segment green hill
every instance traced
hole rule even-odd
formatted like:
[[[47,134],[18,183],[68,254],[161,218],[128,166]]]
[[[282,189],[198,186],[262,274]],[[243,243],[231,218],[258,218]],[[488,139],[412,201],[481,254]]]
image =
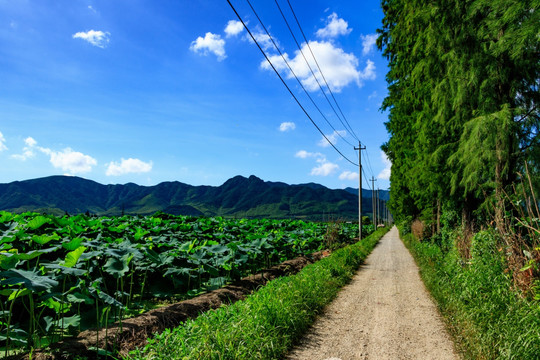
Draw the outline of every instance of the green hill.
[[[333,218],[351,220],[358,219],[358,198],[354,191],[332,190],[318,184],[289,185],[281,182],[266,182],[254,176],[247,178],[240,176],[233,177],[220,186],[194,186],[178,182],[164,182],[154,186],[142,186],[131,183],[120,185],[105,185],[78,177],[62,176],[53,176],[43,178],[0,184],[0,209],[15,212],[34,211],[61,214],[67,213],[74,214],[87,212],[99,215],[139,214],[146,215],[160,211],[178,215],[242,217],[257,218],[302,218],[317,220]],[[365,198],[363,204],[363,214],[371,213],[371,198]]]

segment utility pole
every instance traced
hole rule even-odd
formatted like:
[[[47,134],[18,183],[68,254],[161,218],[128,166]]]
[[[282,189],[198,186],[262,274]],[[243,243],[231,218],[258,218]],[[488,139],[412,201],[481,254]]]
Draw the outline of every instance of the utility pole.
[[[361,155],[361,151],[366,149],[366,146],[362,147],[360,142],[359,141],[359,146],[358,148],[354,147],[354,149],[359,151],[359,196],[358,194],[359,200],[359,206],[358,204],[359,212],[359,241],[362,240],[362,168]]]
[[[379,187],[377,190],[377,211],[378,223],[380,218],[381,220],[382,218],[381,214],[380,209],[381,211],[380,202],[380,198]]]
[[[384,200],[381,204],[382,219],[382,223],[386,226],[387,224],[386,213],[385,202]]]
[[[385,223],[388,227],[389,224],[388,211],[387,205],[387,203],[385,200],[384,205],[384,209],[385,219]]]
[[[377,181],[372,175],[371,183],[372,181],[372,219],[375,230],[376,228],[377,224],[376,215],[377,217],[376,210],[376,206],[375,193],[374,182]]]
[[[383,222],[385,225],[385,226],[389,225],[387,223],[387,218],[386,205],[386,201],[383,201],[381,205],[383,217]]]

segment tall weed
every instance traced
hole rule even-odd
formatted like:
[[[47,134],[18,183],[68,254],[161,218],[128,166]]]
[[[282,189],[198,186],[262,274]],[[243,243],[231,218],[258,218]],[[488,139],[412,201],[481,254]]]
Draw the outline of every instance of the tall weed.
[[[527,166],[525,163],[525,175],[520,174],[521,182],[513,186],[511,194],[505,193],[505,199],[511,206],[505,217],[500,221],[496,225],[502,240],[508,266],[508,270],[512,276],[514,285],[526,296],[534,297],[536,300],[540,300],[540,212],[538,202]]]

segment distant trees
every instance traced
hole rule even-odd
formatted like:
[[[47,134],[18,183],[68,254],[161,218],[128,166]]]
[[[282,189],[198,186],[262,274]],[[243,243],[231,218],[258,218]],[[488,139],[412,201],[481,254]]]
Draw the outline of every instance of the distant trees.
[[[381,108],[389,111],[389,119],[386,125],[391,139],[381,147],[392,162],[390,208],[396,220],[419,218],[430,220],[435,227],[443,207],[459,208],[466,223],[479,218],[490,201],[496,218],[504,216],[503,191],[514,182],[527,161],[534,178],[540,173],[539,114],[540,0],[382,0],[385,17],[379,33],[378,46],[388,60],[390,69],[387,75],[388,93]]]

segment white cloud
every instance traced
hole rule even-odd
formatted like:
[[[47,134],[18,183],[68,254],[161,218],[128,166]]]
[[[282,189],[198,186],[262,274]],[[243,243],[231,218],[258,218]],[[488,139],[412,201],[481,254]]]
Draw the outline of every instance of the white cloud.
[[[344,130],[338,130],[329,135],[326,135],[326,138],[322,137],[321,136],[321,140],[318,143],[319,146],[324,147],[329,147],[330,143],[325,139],[327,138],[331,143],[335,145],[338,141],[338,137],[342,137],[346,136],[347,132]]]
[[[244,27],[241,21],[233,20],[229,20],[225,28],[226,37],[236,36],[237,35],[244,30]]]
[[[86,173],[91,171],[93,166],[97,165],[97,160],[88,155],[83,154],[80,152],[74,151],[68,147],[61,151],[55,151],[45,148],[37,147],[40,151],[50,156],[50,162],[55,168],[59,168],[71,174],[82,173]]]
[[[329,42],[310,41],[309,45],[332,91],[339,92],[344,87],[354,82],[360,87],[363,85],[363,81],[375,79],[375,66],[373,62],[368,60],[364,69],[359,69],[359,61],[355,55],[351,53],[345,53],[344,50]],[[319,91],[318,79],[320,84],[324,84],[324,80],[321,75],[317,65],[310,55],[308,58],[311,68],[315,74],[317,81],[313,76],[300,51],[296,51],[294,58],[291,59],[288,54],[284,54],[285,58],[306,89],[310,91]],[[287,78],[293,78],[293,75],[280,55],[273,55],[269,57],[277,70],[285,72]],[[273,70],[265,59],[260,65],[262,69],[269,70]],[[301,46],[304,54],[312,54],[305,43]]]
[[[344,20],[338,17],[336,13],[332,13],[332,14],[328,16],[326,25],[324,28],[320,29],[316,32],[316,35],[321,38],[334,38],[340,35],[346,35],[350,33],[353,29],[348,28],[348,23]]]
[[[376,34],[370,34],[366,35],[361,35],[362,42],[363,48],[363,52],[362,50],[363,55],[367,55],[368,54],[374,49],[378,35]]]
[[[2,133],[0,131],[0,152],[4,151],[8,149],[6,145],[5,144],[6,141]]]
[[[222,61],[227,57],[225,51],[225,40],[221,39],[220,35],[207,32],[204,37],[199,37],[194,41],[190,44],[190,50],[196,53],[201,54],[206,56],[210,52],[217,56],[218,61]]]
[[[29,147],[31,148],[36,146],[37,145],[37,141],[31,137],[29,137],[25,139],[25,144]]]
[[[295,154],[295,157],[302,158],[304,159],[310,157],[311,155],[312,154],[304,150],[301,150],[299,151]]]
[[[281,132],[285,132],[294,130],[296,127],[295,123],[293,122],[283,122],[282,124],[281,122],[279,129]]]
[[[96,13],[98,12],[90,5],[89,4],[88,8],[91,12]]]
[[[318,166],[313,168],[311,171],[310,175],[321,176],[328,176],[334,173],[339,169],[339,165],[329,162],[323,162]]]
[[[35,150],[37,143],[37,141],[31,137],[27,137],[24,141],[26,145],[23,149],[23,153],[21,154],[17,154],[11,155],[11,158],[22,161],[26,161],[26,160],[35,156],[34,148]]]
[[[304,159],[311,158],[315,158],[318,165],[311,170],[310,175],[321,176],[328,176],[334,173],[339,169],[339,165],[327,161],[326,157],[322,153],[316,152],[314,153],[303,150],[299,150],[295,155],[295,157]]]
[[[359,177],[359,173],[358,172],[344,171],[339,175],[339,179],[342,180],[354,180],[358,181]]]
[[[325,159],[324,155],[320,153],[319,152],[315,153],[308,152],[304,150],[299,150],[295,155],[295,157],[301,158],[303,159],[313,157],[321,159]]]
[[[153,164],[152,162],[144,162],[138,159],[128,158],[130,159],[124,159],[122,158],[120,163],[114,162],[109,163],[106,172],[106,176],[118,176],[130,173],[146,173],[151,171]]]
[[[376,77],[375,68],[376,70],[374,62],[370,60],[367,60],[366,62],[366,66],[363,71],[362,69],[361,75],[361,79],[364,80],[374,80]]]
[[[382,161],[385,167],[378,175],[377,178],[383,180],[388,180],[390,179],[391,171],[391,167],[392,163],[391,162],[383,151],[380,152]]]
[[[78,32],[71,37],[75,38],[79,38],[84,40],[95,46],[102,48],[106,47],[110,40],[110,33],[101,31],[90,30],[86,32]]]
[[[279,42],[273,37],[271,39],[268,34],[261,32],[254,32],[253,35],[261,47],[266,51],[270,49],[275,49],[272,39],[273,39],[277,46],[279,46]],[[253,43],[253,41],[250,36],[248,39]]]
[[[37,146],[38,142],[32,137],[27,137],[24,141],[26,146],[23,149],[23,153],[12,155],[11,157],[18,160],[24,161],[35,156],[36,150],[49,156],[49,161],[55,168],[59,168],[70,175],[78,173],[86,173],[91,171],[93,166],[97,165],[97,160],[88,155],[83,154],[80,152],[74,151],[68,147],[61,151],[55,151],[48,148]]]

